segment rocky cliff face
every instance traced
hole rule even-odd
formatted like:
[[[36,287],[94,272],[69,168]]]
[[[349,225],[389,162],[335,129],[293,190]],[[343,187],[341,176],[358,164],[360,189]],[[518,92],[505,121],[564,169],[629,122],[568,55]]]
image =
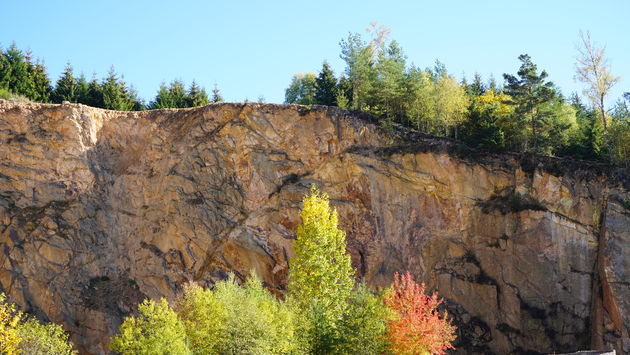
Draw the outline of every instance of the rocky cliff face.
[[[241,278],[254,268],[273,291],[283,293],[302,195],[313,182],[327,192],[338,210],[358,276],[376,287],[389,285],[394,272],[409,270],[446,298],[459,330],[458,348],[461,353],[509,353],[569,351],[598,346],[614,346],[619,351],[630,351],[630,193],[594,168],[575,163],[510,155],[477,155],[441,139],[417,138],[412,145],[392,146],[379,129],[353,114],[335,108],[248,104],[218,104],[193,109],[138,112],[115,112],[71,104],[57,105],[20,104],[0,100],[0,289],[19,305],[43,319],[62,323],[83,353],[102,354],[121,321],[143,297],[175,297],[187,281],[194,280],[209,285],[233,272]]]

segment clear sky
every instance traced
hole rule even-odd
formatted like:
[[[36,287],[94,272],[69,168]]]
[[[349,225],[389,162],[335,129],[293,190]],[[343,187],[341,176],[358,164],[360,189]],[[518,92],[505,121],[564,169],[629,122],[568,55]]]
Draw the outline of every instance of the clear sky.
[[[614,74],[623,77],[611,95],[614,102],[625,91],[630,91],[630,0],[597,0],[449,1],[445,0],[421,1],[328,1],[192,1],[76,0],[56,1],[0,0],[0,46],[6,49],[14,40],[20,49],[29,49],[47,65],[51,79],[55,82],[68,61],[77,73],[84,72],[88,78],[95,72],[102,79],[112,64],[147,102],[153,98],[161,82],[178,78],[189,84],[194,79],[210,91],[216,82],[227,101],[255,101],[262,95],[269,102],[281,103],[292,75],[297,72],[318,71],[324,59],[328,60],[338,75],[345,67],[340,57],[339,41],[350,32],[363,32],[372,20],[393,29],[391,37],[400,43],[410,61],[421,67],[431,66],[436,59],[442,61],[450,72],[460,78],[464,72],[468,78],[478,71],[485,79],[491,74],[502,83],[502,72],[516,73],[519,65],[518,54],[528,53],[539,68],[547,70],[551,78],[566,94],[581,90],[580,84],[573,81],[576,44],[579,38],[579,30],[589,30],[595,43],[604,45]]]

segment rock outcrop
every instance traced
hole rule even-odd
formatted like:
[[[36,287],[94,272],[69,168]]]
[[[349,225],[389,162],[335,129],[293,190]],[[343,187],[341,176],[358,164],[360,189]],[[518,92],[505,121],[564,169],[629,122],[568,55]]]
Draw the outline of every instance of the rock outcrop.
[[[116,112],[72,104],[54,105],[14,103],[0,100],[0,289],[23,308],[44,320],[62,323],[83,354],[106,354],[108,339],[144,297],[173,299],[190,279],[210,286],[231,272],[241,278],[254,268],[269,288],[280,294],[284,291],[301,198],[311,184],[317,184],[330,195],[348,237],[348,247],[359,277],[375,287],[388,286],[395,271],[408,271],[444,296],[458,328],[458,353],[526,353],[569,352],[593,347],[615,347],[619,353],[630,351],[630,196],[627,187],[606,177],[597,166],[549,158],[472,152],[441,138],[413,138],[408,145],[393,145],[387,135],[358,115],[335,108],[255,104],[215,104],[194,109]]]

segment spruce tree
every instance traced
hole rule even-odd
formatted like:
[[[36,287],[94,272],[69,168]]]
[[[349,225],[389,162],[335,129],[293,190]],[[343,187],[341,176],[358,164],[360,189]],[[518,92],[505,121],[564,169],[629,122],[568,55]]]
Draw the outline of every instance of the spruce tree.
[[[214,103],[221,102],[225,101],[224,100],[216,83],[215,82],[212,92],[212,97],[211,101]]]
[[[94,74],[91,80],[88,84],[88,88],[87,95],[82,99],[81,103],[94,107],[98,107],[103,108],[104,106],[103,97],[102,86],[97,80],[95,74]]]
[[[108,76],[103,81],[101,87],[103,102],[103,108],[115,110],[128,111],[134,109],[136,102],[134,92],[128,88],[126,84],[116,73],[113,67],[112,67],[109,72]]]
[[[337,81],[332,70],[327,62],[324,62],[321,70],[316,80],[315,103],[320,105],[335,106],[337,105],[336,101],[337,91]]]
[[[76,94],[76,102],[85,104],[87,100],[87,98],[89,94],[89,85],[86,79],[84,74],[82,73],[76,81],[77,82],[75,96]]]
[[[194,80],[193,81],[188,91],[186,98],[186,107],[195,107],[205,105],[209,103],[208,95],[203,87],[198,86]]]
[[[475,73],[474,78],[472,83],[465,86],[468,95],[474,98],[474,97],[478,97],[484,94],[487,90],[486,86],[482,81],[481,75],[479,73]]]
[[[62,75],[57,82],[52,95],[52,101],[55,103],[61,103],[62,101],[77,102],[79,89],[77,80],[73,77],[73,67],[68,62]]]

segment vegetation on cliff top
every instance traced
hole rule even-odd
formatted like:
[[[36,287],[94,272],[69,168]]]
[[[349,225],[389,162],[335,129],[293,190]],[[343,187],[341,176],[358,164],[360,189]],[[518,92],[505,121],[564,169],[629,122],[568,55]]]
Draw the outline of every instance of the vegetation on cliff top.
[[[310,72],[295,74],[285,92],[285,103],[329,105],[368,112],[378,118],[386,129],[399,124],[426,134],[451,137],[472,147],[496,151],[526,152],[613,163],[623,167],[630,167],[630,93],[625,93],[612,108],[604,106],[610,90],[620,79],[613,75],[602,47],[595,46],[588,34],[582,34],[576,62],[576,79],[584,84],[584,94],[589,104],[584,104],[576,92],[566,98],[554,83],[548,80],[548,72],[539,69],[528,54],[519,55],[520,66],[515,74],[503,73],[503,85],[492,78],[485,81],[476,73],[470,83],[465,77],[459,83],[440,61],[425,69],[407,63],[407,58],[398,42],[390,39],[390,30],[373,22],[369,31],[370,39],[366,40],[356,32],[341,40],[341,58],[347,63],[344,73],[337,78],[328,63],[324,62],[318,75]],[[94,76],[89,80],[82,74],[76,76],[70,63],[53,86],[43,63],[33,59],[32,53],[22,51],[14,44],[0,52],[0,98],[60,103],[64,101],[83,103],[91,106],[117,110],[142,110],[148,108],[183,108],[224,101],[216,84],[210,95],[194,81],[187,87],[180,79],[161,85],[150,103],[143,102],[136,93],[112,67],[106,77],[99,80]]]
[[[415,65],[407,66],[407,58],[398,42],[389,38],[390,30],[374,23],[368,31],[372,37],[367,41],[358,33],[351,34],[341,41],[341,57],[346,63],[345,71],[337,79],[325,61],[318,76],[312,73],[294,75],[285,94],[285,103],[314,104],[331,104],[346,108],[368,112],[379,118],[385,128],[395,125],[405,126],[425,134],[446,136],[462,141],[472,147],[495,151],[511,151],[570,157],[581,159],[612,162],[625,167],[630,166],[630,92],[619,99],[612,109],[603,107],[610,89],[619,80],[612,75],[602,48],[594,45],[588,35],[582,34],[576,66],[576,78],[585,84],[584,93],[591,105],[584,104],[576,92],[567,99],[553,82],[549,81],[547,72],[538,68],[529,55],[524,54],[517,57],[521,63],[516,74],[505,73],[503,86],[492,77],[486,82],[476,73],[471,83],[465,78],[459,83],[439,60],[431,67],[421,69]]]

